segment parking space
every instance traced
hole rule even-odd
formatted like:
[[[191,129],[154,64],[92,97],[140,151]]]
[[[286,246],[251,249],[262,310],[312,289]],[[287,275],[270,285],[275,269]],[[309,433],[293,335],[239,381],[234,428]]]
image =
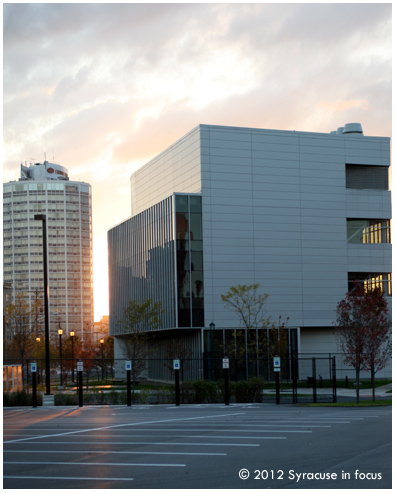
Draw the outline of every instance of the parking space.
[[[142,488],[164,489],[171,488],[380,488],[391,488],[391,408],[308,408],[257,404],[249,405],[227,405],[149,406],[86,406],[82,408],[4,408],[4,488],[35,489],[97,488],[101,489]]]

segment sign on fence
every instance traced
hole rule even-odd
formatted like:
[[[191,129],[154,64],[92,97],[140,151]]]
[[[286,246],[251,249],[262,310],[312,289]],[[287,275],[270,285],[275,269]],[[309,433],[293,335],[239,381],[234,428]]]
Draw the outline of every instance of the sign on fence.
[[[280,365],[281,367],[280,361],[280,357],[277,356],[273,358],[273,366],[274,372],[280,372]]]

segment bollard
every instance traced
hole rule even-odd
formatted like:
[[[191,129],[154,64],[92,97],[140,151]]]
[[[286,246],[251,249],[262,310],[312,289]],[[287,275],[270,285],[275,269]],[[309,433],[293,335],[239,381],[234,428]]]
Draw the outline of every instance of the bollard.
[[[279,374],[277,371],[275,375],[276,385],[276,404],[279,405],[280,403],[280,381]]]
[[[79,398],[79,407],[82,407],[83,405],[83,363],[80,359],[77,363],[78,380]]]
[[[281,361],[279,356],[275,356],[273,359],[273,369],[275,373],[276,389],[276,405],[280,404],[280,377]]]
[[[180,367],[180,360],[177,359],[173,360],[173,368],[175,372],[175,396],[176,406],[180,406],[180,379],[179,375]]]
[[[225,405],[229,405],[229,399],[230,401],[229,394],[229,359],[226,357],[224,357],[222,363],[223,368],[224,372],[225,393]]]
[[[131,373],[132,365],[131,361],[125,361],[125,368],[127,375],[127,406],[130,407],[131,405]]]
[[[35,362],[31,363],[32,383],[32,390],[33,408],[36,408],[37,406],[37,386],[36,382],[37,368],[37,364],[38,363]]]

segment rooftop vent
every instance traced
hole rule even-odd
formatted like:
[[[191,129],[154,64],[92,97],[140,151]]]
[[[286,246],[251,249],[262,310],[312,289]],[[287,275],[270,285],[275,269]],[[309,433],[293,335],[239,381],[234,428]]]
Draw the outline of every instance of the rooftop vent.
[[[363,135],[363,131],[362,126],[360,123],[346,123],[344,127],[340,127],[335,131],[331,131],[330,134],[335,135],[343,135],[348,134]]]
[[[344,127],[343,134],[363,134],[363,130],[361,124],[359,123],[346,123]]]

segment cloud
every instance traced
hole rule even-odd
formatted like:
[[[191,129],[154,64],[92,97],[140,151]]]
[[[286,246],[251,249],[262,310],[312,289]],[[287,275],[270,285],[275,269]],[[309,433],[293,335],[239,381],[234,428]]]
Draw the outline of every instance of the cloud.
[[[348,122],[361,122],[365,135],[391,135],[392,79],[391,4],[251,4],[111,4],[107,3],[35,4],[8,3],[3,5],[3,180],[18,179],[20,162],[34,157],[42,160],[45,152],[67,167],[71,179],[91,182],[93,189],[93,211],[94,237],[103,237],[107,230],[130,215],[129,180],[131,173],[200,123],[308,131],[329,132]]]

